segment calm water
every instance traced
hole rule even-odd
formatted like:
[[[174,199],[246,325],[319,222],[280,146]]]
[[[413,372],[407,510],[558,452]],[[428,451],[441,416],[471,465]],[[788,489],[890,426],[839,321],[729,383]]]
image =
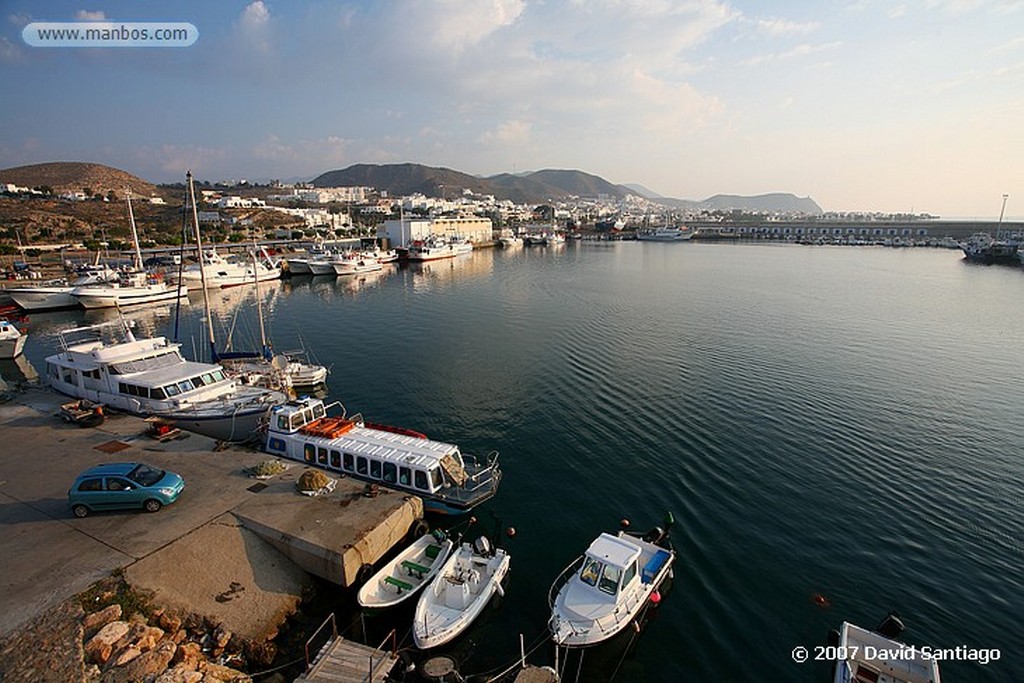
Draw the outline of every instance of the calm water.
[[[890,608],[899,610],[908,626],[905,642],[936,647],[1000,648],[1003,660],[991,664],[945,663],[942,676],[949,681],[1018,681],[1024,661],[1021,644],[1024,433],[1021,422],[1024,270],[966,265],[955,251],[748,245],[593,243],[551,250],[481,251],[454,261],[399,268],[360,282],[300,279],[262,287],[272,336],[279,351],[305,347],[317,361],[331,365],[330,395],[372,419],[414,428],[478,454],[498,449],[506,475],[500,495],[478,513],[481,528],[514,526],[512,573],[505,600],[459,649],[465,675],[499,667],[518,657],[520,633],[528,645],[544,632],[549,583],[601,530],[613,530],[622,516],[644,529],[675,513],[673,538],[679,554],[672,591],[627,655],[600,653],[585,661],[581,680],[678,681],[824,681],[826,664],[792,662],[793,647],[818,645],[844,619],[872,628]],[[255,330],[251,290],[215,293],[219,335],[232,328],[235,341],[253,339]],[[96,314],[62,313],[33,316],[28,356],[37,369],[54,344],[53,330]],[[143,329],[168,334],[167,309],[136,314]],[[200,346],[197,304],[184,315],[186,347]],[[550,663],[552,648],[544,644],[530,660]]]

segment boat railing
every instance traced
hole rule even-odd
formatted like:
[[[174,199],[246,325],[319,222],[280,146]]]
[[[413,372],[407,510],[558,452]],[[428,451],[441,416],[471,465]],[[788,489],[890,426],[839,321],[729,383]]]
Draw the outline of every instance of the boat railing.
[[[553,609],[556,597],[561,588],[578,572],[586,556],[581,555],[566,567],[556,579],[549,590],[548,599],[549,608]]]
[[[497,475],[500,471],[498,464],[499,451],[493,450],[484,458],[484,462],[482,465],[475,455],[464,453],[462,454],[464,462],[468,459],[472,461],[473,474],[468,476],[465,490],[471,493],[483,488],[492,488],[496,483]],[[472,481],[472,485],[467,485]]]

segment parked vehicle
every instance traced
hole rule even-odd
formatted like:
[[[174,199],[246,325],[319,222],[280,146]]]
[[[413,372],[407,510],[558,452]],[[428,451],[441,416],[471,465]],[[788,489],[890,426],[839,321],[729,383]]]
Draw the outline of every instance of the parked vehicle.
[[[142,509],[148,512],[157,512],[165,505],[169,505],[177,499],[184,487],[184,480],[177,474],[140,463],[129,462],[102,464],[81,472],[68,492],[69,504],[74,515],[80,519],[96,511],[124,509]]]

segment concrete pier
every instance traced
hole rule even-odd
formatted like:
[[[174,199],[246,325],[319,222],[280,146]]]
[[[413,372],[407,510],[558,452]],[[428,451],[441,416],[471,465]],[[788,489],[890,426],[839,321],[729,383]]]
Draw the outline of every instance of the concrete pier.
[[[423,513],[420,499],[392,492],[369,498],[363,495],[364,484],[342,479],[331,496],[311,498],[296,492],[294,482],[305,468],[298,462],[269,482],[256,482],[243,471],[268,458],[267,454],[236,446],[216,450],[216,442],[187,432],[163,443],[147,436],[148,423],[134,416],[111,414],[101,427],[85,429],[63,422],[56,414],[66,398],[44,389],[29,389],[0,407],[0,543],[5,555],[4,582],[0,583],[0,634],[15,629],[32,617],[72,597],[120,567],[133,585],[154,591],[160,603],[216,618],[241,636],[264,637],[273,634],[280,619],[297,606],[310,573],[350,586],[363,563],[375,563]],[[179,500],[154,514],[130,511],[93,514],[80,520],[71,515],[66,492],[79,472],[100,462],[141,461],[179,473],[187,485]]]

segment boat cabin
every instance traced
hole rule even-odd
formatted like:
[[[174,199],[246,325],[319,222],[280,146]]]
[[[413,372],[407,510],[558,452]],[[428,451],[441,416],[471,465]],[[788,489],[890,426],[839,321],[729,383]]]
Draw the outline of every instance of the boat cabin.
[[[610,596],[615,596],[624,588],[629,586],[638,576],[638,564],[641,553],[640,547],[622,538],[603,532],[591,545],[586,552],[578,577],[582,583]]]
[[[358,415],[353,419],[328,416],[328,409],[340,404],[325,405],[319,398],[303,397],[272,409],[265,451],[367,481],[412,492],[424,498],[442,501],[452,509],[432,511],[445,512],[463,511],[493,495],[500,479],[495,456],[481,467],[472,456],[464,457],[457,445],[431,440],[411,431],[379,425],[369,426]]]

